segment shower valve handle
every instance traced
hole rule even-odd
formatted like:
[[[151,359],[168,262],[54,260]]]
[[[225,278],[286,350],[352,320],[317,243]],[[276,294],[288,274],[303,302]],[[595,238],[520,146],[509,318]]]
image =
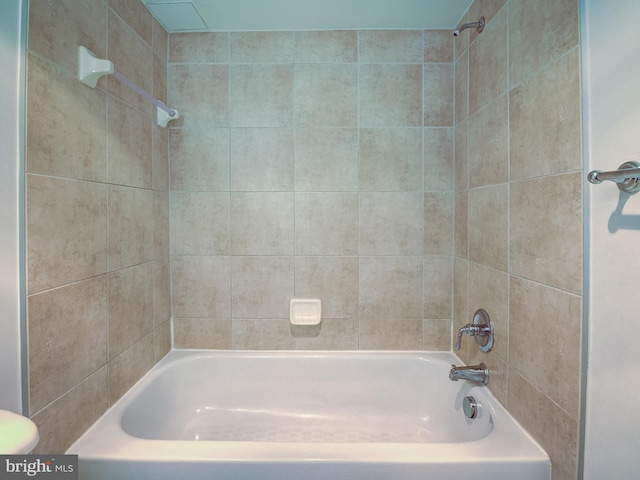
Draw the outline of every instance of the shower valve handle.
[[[494,330],[489,316],[486,311],[482,309],[478,309],[475,313],[473,319],[473,323],[468,324],[461,328],[458,332],[455,348],[457,350],[461,350],[461,343],[463,334],[476,337],[476,342],[484,353],[490,351],[492,347],[494,338]]]

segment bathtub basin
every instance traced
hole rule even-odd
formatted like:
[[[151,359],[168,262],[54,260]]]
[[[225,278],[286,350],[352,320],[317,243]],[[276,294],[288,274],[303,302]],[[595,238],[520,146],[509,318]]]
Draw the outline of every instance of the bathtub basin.
[[[80,479],[280,479],[448,479],[452,478],[551,480],[549,457],[514,420],[485,387],[467,382],[452,382],[447,378],[451,363],[462,363],[451,353],[434,352],[258,352],[174,350],[162,360],[70,447],[67,453],[78,454]],[[476,419],[467,419],[462,410],[463,399],[471,394],[480,406]]]

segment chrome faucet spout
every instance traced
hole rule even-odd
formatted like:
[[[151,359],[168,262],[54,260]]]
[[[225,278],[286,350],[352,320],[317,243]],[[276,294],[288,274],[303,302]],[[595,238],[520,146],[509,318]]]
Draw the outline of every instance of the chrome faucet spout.
[[[453,363],[449,375],[451,381],[466,380],[473,381],[487,385],[489,382],[489,371],[483,362],[478,365],[468,366],[455,366]]]

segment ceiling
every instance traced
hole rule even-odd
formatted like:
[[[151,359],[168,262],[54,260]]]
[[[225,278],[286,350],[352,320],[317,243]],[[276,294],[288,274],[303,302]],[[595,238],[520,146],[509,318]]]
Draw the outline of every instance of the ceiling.
[[[169,32],[192,31],[264,31],[354,29],[453,29],[474,0],[142,0],[157,19]]]

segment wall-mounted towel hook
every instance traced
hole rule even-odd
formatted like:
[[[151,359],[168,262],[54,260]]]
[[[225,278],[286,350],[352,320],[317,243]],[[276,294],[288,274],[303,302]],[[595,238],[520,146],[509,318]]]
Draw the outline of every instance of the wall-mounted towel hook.
[[[157,108],[156,119],[157,124],[162,127],[166,127],[169,121],[179,118],[180,116],[178,111],[170,108],[163,102],[157,99],[120,73],[116,71],[112,62],[105,59],[98,59],[93,52],[83,46],[79,46],[78,51],[78,80],[92,88],[96,88],[97,83],[102,76],[112,74],[119,81],[134,91],[154,104]]]

